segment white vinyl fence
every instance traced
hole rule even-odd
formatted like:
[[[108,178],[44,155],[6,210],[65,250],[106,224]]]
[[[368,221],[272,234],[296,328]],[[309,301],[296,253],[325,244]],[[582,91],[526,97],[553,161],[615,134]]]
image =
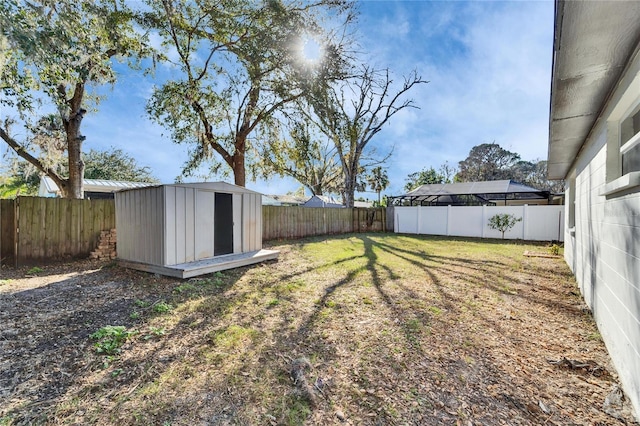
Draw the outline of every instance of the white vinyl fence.
[[[564,205],[527,206],[428,206],[394,207],[394,229],[396,233],[420,234],[488,238],[501,238],[501,232],[488,227],[489,218],[497,214],[511,214],[518,218],[523,218],[513,228],[505,233],[505,239],[516,239],[546,241],[563,241],[564,233]]]

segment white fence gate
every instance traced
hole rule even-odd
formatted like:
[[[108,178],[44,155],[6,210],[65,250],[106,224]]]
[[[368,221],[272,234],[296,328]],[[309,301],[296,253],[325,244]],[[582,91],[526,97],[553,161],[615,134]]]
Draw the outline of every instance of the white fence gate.
[[[396,233],[420,234],[488,238],[501,238],[501,232],[490,228],[488,224],[489,218],[497,214],[511,214],[518,218],[523,218],[513,228],[505,233],[505,239],[517,239],[543,241],[563,241],[564,233],[564,205],[555,205],[533,206],[525,205],[523,206],[430,206],[394,207],[394,229]]]

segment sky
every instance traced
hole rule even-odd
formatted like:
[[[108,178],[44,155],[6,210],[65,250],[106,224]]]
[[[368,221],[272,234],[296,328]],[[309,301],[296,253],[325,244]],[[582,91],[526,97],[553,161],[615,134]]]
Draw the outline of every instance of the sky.
[[[372,142],[379,152],[394,151],[385,166],[390,182],[385,195],[403,194],[407,175],[429,167],[437,168],[446,161],[453,166],[466,158],[473,145],[496,142],[504,148],[517,153],[525,160],[547,159],[549,104],[553,35],[554,1],[363,1],[359,3],[360,15],[354,31],[369,63],[379,68],[388,68],[397,82],[414,70],[429,83],[416,86],[407,94],[420,109],[405,109],[394,116]],[[163,183],[174,183],[188,157],[187,147],[172,143],[168,131],[145,116],[145,104],[152,92],[154,80],[120,66],[119,82],[106,93],[97,113],[84,116],[82,132],[87,138],[84,145],[85,150],[119,148],[145,166]],[[300,184],[291,179],[274,178],[266,181],[247,182],[247,187],[265,194],[284,194],[299,188]],[[374,193],[359,194],[372,200],[377,198]],[[225,179],[233,183],[231,176]]]

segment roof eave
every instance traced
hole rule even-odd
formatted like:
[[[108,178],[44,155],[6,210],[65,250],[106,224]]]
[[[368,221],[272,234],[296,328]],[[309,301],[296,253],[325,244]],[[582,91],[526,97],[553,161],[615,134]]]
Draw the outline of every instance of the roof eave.
[[[548,178],[557,180],[566,178],[597,121],[638,44],[640,36],[640,2],[574,2],[558,0],[556,4],[549,126]]]

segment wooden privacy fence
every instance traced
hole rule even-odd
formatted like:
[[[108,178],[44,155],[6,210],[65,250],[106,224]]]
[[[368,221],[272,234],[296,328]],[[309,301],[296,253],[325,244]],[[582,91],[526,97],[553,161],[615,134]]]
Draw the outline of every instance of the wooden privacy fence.
[[[55,198],[19,197],[14,200],[0,200],[0,263],[15,266],[53,259],[73,257],[88,257],[90,252],[96,249],[101,231],[115,228],[115,200],[72,200]],[[308,208],[293,206],[262,206],[263,223],[263,240],[286,239],[294,239],[308,236],[394,230],[388,228],[386,210],[382,208],[363,209],[359,208]]]
[[[309,208],[294,206],[262,206],[263,218],[263,240],[284,239],[292,239],[318,235],[341,234],[355,232],[386,231],[386,210],[382,208],[365,209],[361,208]]]
[[[73,257],[88,257],[89,253],[97,247],[100,231],[115,228],[115,208],[113,200],[72,200],[56,198],[20,197],[14,200],[0,200],[0,256],[2,263],[15,266],[50,259]]]

